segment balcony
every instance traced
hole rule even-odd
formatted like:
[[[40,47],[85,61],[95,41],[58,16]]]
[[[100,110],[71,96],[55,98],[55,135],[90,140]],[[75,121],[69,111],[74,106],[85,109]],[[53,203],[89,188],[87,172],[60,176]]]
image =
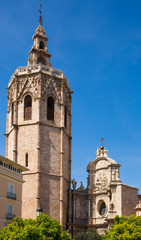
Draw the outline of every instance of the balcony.
[[[7,198],[9,198],[15,200],[16,200],[16,194],[11,192],[8,192],[7,194]]]
[[[17,216],[15,214],[7,213],[6,218],[7,220],[11,220]]]

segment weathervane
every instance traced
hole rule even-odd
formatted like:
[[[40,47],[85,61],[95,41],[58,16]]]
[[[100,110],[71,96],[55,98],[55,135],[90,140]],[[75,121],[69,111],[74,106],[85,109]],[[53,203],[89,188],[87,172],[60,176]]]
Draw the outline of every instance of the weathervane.
[[[40,13],[39,22],[43,23],[42,22],[42,5],[40,0],[40,7],[39,11]]]

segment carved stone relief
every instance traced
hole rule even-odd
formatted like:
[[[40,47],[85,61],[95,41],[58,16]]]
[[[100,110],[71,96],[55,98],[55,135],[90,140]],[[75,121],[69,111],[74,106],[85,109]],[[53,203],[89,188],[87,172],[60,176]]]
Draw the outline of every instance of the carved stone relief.
[[[80,185],[80,187],[76,190],[80,191],[83,191],[84,189],[83,182],[81,180]]]
[[[47,98],[46,97],[48,93],[52,93],[56,96],[58,101],[60,102],[60,94],[61,96],[60,91],[60,89],[58,89],[57,85],[53,79],[51,76],[51,78],[43,77],[42,80],[42,86],[41,95],[43,98]]]
[[[63,89],[64,90],[63,97],[63,101],[66,106],[67,106],[69,113],[71,109],[70,110],[71,106],[70,108],[71,104],[71,96],[69,91],[67,87],[66,88],[66,83]]]
[[[117,180],[120,180],[119,173],[119,169],[116,169],[116,176]]]
[[[87,218],[88,215],[87,204],[85,200],[80,200],[80,204],[78,216],[81,218]]]
[[[96,182],[95,187],[96,185],[96,191],[104,191],[108,189],[108,182],[107,173],[104,171],[102,170],[98,172],[96,176]]]
[[[113,181],[120,180],[119,175],[119,168],[112,168],[112,179]]]
[[[31,76],[33,77],[29,77],[21,78],[18,83],[18,99],[21,99],[24,94],[29,91],[30,92],[33,94],[33,97],[38,97],[39,90],[38,89],[38,82],[40,81],[40,77],[38,76]]]
[[[107,165],[108,165],[106,160],[102,160],[98,161],[96,165],[96,169],[103,168],[103,167],[107,167]]]
[[[16,82],[13,82],[8,90],[7,96],[8,102],[8,110],[10,110],[11,104],[11,103],[13,100],[14,95],[16,92]]]
[[[75,179],[72,179],[72,183],[73,189],[74,191],[76,189],[77,183]]]
[[[116,180],[116,169],[112,169],[112,180]]]
[[[87,171],[89,171],[93,169],[93,165],[94,165],[93,161],[90,161],[87,167]]]

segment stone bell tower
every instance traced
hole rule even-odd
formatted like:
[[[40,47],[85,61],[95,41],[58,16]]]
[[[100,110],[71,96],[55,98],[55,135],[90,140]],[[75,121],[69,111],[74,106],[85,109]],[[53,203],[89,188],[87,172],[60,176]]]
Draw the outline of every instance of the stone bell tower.
[[[47,214],[51,217],[59,220],[61,224],[65,227],[67,215],[67,193],[70,188],[71,176],[71,90],[68,82],[64,74],[60,71],[53,68],[50,62],[51,55],[48,51],[47,46],[48,37],[46,36],[40,19],[39,25],[33,37],[34,44],[29,54],[28,62],[28,66],[17,68],[15,72],[12,76],[9,84],[7,96],[8,100],[6,139],[6,157],[20,164],[29,168],[28,172],[24,173],[24,178],[25,182],[23,187],[22,210],[22,218],[36,218],[36,211],[39,206],[42,208],[43,212]]]

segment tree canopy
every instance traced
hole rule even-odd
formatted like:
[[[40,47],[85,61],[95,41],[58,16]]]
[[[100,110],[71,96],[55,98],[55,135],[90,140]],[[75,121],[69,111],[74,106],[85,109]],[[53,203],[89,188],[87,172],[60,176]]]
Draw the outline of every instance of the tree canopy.
[[[5,227],[0,230],[0,240],[70,240],[72,239],[70,235],[65,231],[62,230],[62,226],[54,219],[52,219],[47,215],[46,214],[42,214],[34,220],[32,219],[27,219],[23,220],[23,219],[19,217],[14,219],[14,222]]]
[[[101,240],[102,238],[98,233],[96,230],[93,230],[91,233],[90,231],[78,233],[75,238],[75,240]]]
[[[111,230],[102,238],[105,240],[141,240],[141,217],[136,217],[135,215],[131,215],[129,218],[116,216],[114,220],[115,224],[111,226]]]

